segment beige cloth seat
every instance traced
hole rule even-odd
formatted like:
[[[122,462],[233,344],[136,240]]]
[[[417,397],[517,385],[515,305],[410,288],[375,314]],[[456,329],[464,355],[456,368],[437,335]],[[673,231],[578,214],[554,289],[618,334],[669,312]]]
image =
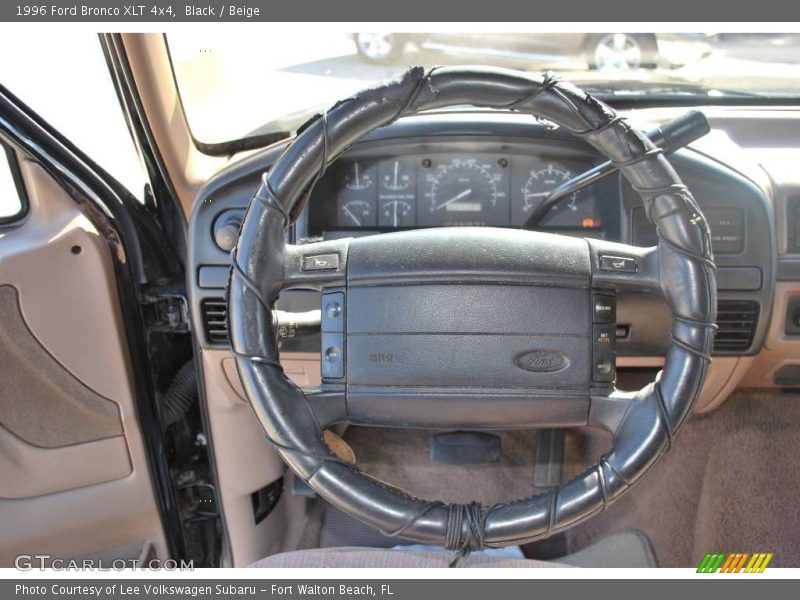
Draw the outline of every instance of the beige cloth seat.
[[[461,559],[456,566],[468,568],[517,568],[572,567],[632,568],[657,567],[655,557],[647,537],[636,531],[628,531],[607,536],[588,547],[552,562],[478,554],[473,554]],[[455,552],[426,551],[349,547],[345,548],[323,548],[290,552],[273,555],[250,565],[259,568],[307,568],[311,567],[334,568],[424,568],[447,567],[455,556]]]

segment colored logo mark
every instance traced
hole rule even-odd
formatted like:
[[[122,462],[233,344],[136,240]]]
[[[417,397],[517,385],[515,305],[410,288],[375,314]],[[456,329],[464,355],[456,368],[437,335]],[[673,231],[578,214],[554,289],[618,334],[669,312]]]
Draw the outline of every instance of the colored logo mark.
[[[707,553],[701,562],[697,569],[696,573],[763,573],[773,557],[773,553]]]

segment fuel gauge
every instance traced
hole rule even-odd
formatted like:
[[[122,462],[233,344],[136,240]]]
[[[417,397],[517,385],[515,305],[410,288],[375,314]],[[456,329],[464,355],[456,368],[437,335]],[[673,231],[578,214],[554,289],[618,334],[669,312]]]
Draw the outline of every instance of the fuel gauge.
[[[401,200],[391,200],[381,205],[378,220],[380,226],[401,227],[414,225],[414,208],[411,203]]]
[[[375,216],[371,203],[361,200],[352,200],[342,204],[339,213],[339,224],[343,226],[353,226],[360,227],[374,225],[375,221]]]

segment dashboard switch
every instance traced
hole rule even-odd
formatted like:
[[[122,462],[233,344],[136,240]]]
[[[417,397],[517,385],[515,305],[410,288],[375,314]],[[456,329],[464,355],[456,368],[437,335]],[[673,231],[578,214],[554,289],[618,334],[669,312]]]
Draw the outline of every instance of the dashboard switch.
[[[321,332],[344,332],[344,292],[325,292],[322,297]]]
[[[321,376],[325,379],[339,379],[344,377],[344,346],[342,333],[323,333],[321,337],[322,347]]]
[[[213,230],[213,235],[214,241],[218,248],[225,252],[229,252],[236,246],[244,215],[244,210],[240,209],[231,209],[225,211],[217,217],[214,223]]]
[[[616,346],[616,326],[612,325],[594,325],[593,330],[593,338],[594,350],[601,353],[610,352],[615,352]]]
[[[606,383],[614,381],[616,373],[616,326],[613,324],[597,324],[593,326],[593,368],[592,379],[596,382]]]
[[[616,319],[616,314],[615,299],[613,295],[598,294],[593,295],[593,322],[596,323],[603,324],[614,323]]]
[[[601,255],[599,260],[600,262],[600,270],[621,273],[636,273],[638,270],[638,264],[636,258],[608,255]]]
[[[324,379],[339,379],[344,377],[345,330],[344,325],[345,295],[343,291],[327,291],[322,294],[321,305],[321,351],[322,355],[321,368],[321,374]]]
[[[593,381],[605,383],[614,381],[615,377],[615,361],[613,356],[601,356],[595,358],[594,366]]]

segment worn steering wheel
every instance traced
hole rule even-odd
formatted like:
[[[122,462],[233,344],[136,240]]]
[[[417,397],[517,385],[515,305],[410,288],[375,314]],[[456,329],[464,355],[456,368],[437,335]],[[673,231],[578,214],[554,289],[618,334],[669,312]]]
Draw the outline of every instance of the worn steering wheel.
[[[247,396],[268,438],[296,474],[328,502],[385,533],[465,551],[542,539],[586,520],[622,496],[667,451],[702,388],[714,339],[716,303],[715,270],[706,219],[663,154],[641,133],[592,96],[549,75],[537,77],[506,70],[471,68],[412,69],[398,78],[357,94],[311,120],[264,177],[243,222],[229,288],[229,322],[232,344]],[[423,110],[466,104],[530,113],[570,130],[614,162],[643,199],[648,218],[657,226],[659,245],[648,249],[596,240],[494,228],[446,228],[398,232],[363,238],[289,245],[284,232],[300,212],[311,188],[330,163],[369,131]],[[490,507],[432,502],[418,498],[362,473],[324,431],[331,423],[346,422],[368,425],[446,429],[490,429],[577,426],[601,427],[613,434],[615,443],[599,462],[560,487],[532,497]],[[620,290],[661,293],[673,311],[671,339],[663,369],[655,381],[634,394],[614,389],[614,295]],[[279,293],[288,287],[322,291],[322,387],[304,394],[281,370],[272,306]]]

